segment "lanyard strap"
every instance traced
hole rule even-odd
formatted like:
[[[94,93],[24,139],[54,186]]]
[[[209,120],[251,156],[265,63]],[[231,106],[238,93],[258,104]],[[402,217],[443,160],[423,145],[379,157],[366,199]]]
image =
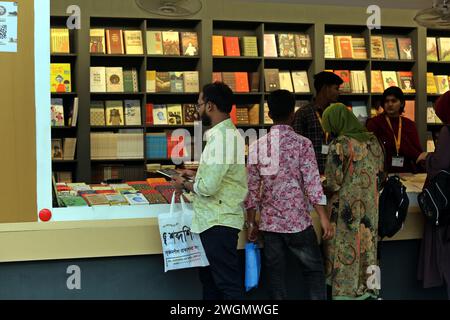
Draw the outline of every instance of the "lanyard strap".
[[[399,156],[399,153],[401,145],[401,141],[402,125],[402,117],[399,117],[399,125],[397,138],[396,136],[392,125],[390,120],[388,116],[386,116],[386,119],[391,130],[394,136],[396,150],[397,152],[397,156]]]
[[[329,133],[325,131],[324,126],[323,128],[322,118],[319,113],[319,112],[316,111],[316,115],[318,119],[323,131],[325,135],[325,143],[328,144]]]

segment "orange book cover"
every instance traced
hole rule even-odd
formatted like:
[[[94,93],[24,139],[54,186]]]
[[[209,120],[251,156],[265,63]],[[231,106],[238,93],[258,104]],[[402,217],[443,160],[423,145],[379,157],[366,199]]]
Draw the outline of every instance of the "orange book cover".
[[[223,37],[223,36],[212,35],[212,52],[213,56],[224,56]]]
[[[236,92],[249,92],[249,86],[248,77],[248,73],[246,72],[235,72],[235,80]]]
[[[232,110],[230,114],[230,117],[232,121],[236,126],[237,122],[237,114],[236,105],[233,105]]]
[[[213,72],[212,76],[212,80],[213,84],[215,82],[222,82],[222,73],[220,72]]]
[[[237,37],[224,37],[223,39],[224,43],[224,47],[225,55],[228,56],[240,56],[239,38]]]
[[[122,30],[116,29],[108,29],[107,31],[106,29],[107,47],[107,53],[110,54],[124,54],[123,32]]]
[[[405,103],[405,110],[403,116],[413,121],[415,121],[415,101],[413,100],[406,100]]]
[[[341,58],[353,58],[352,38],[349,36],[342,36],[338,38],[340,49],[341,54]]]

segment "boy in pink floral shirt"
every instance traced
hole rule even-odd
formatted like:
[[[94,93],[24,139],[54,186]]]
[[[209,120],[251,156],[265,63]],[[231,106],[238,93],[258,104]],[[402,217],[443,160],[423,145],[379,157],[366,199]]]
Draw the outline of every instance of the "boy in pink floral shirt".
[[[248,183],[249,193],[246,200],[248,237],[249,241],[255,241],[260,229],[264,239],[264,261],[268,275],[270,295],[272,299],[286,299],[287,295],[285,283],[286,264],[288,251],[292,252],[302,266],[304,277],[308,286],[310,298],[317,300],[326,300],[326,288],[323,261],[310,214],[310,204],[313,205],[319,215],[324,234],[322,238],[327,239],[333,238],[333,234],[325,208],[320,203],[324,197],[314,150],[310,140],[296,133],[291,126],[294,116],[295,97],[287,90],[277,90],[268,97],[269,115],[274,120],[274,125],[269,133],[250,146],[248,164]],[[257,209],[262,216],[258,226],[255,221],[255,216]]]

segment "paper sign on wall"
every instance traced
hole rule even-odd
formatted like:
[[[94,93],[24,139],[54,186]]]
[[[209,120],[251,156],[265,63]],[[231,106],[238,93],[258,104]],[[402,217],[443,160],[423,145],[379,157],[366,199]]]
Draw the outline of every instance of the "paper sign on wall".
[[[17,42],[18,36],[17,37],[18,14],[18,2],[10,2],[0,1],[0,52],[17,52]]]

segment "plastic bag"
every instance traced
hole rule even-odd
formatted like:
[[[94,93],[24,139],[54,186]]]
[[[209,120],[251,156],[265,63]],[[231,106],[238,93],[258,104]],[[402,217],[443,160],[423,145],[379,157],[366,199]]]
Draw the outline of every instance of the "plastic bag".
[[[260,250],[256,243],[250,242],[245,245],[245,286],[247,292],[254,288],[258,286],[260,275],[261,263]]]

